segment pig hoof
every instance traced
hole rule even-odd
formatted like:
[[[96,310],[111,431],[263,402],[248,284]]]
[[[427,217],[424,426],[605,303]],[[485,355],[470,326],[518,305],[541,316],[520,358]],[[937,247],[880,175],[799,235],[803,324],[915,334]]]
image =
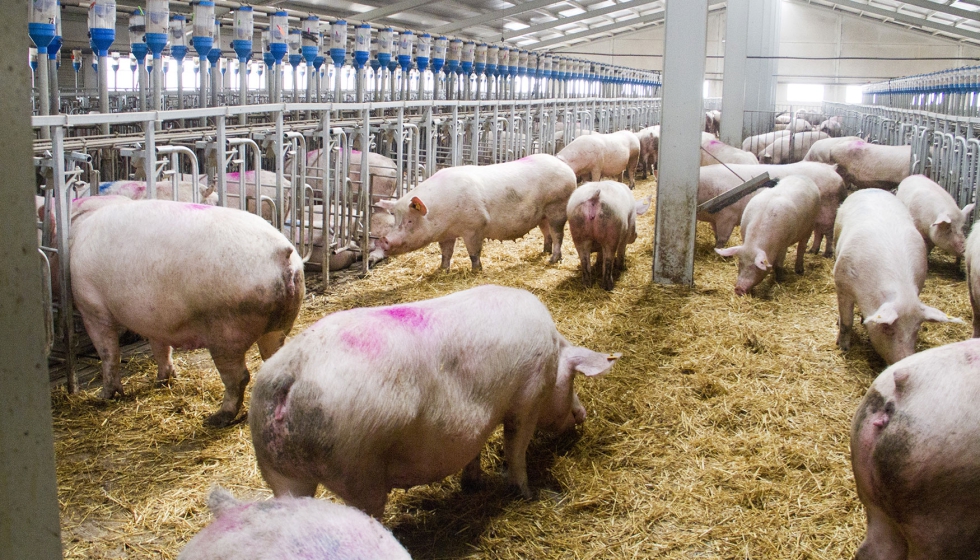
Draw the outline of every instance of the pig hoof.
[[[794,270],[794,272],[798,275],[803,275],[804,273],[804,267],[796,267]]]
[[[117,395],[120,397],[125,397],[124,391],[121,384],[116,384],[114,385],[104,385],[101,392],[101,399],[108,400],[113,398]]]
[[[552,255],[549,259],[549,263],[552,264],[556,264],[561,261],[562,258],[560,254],[552,254]]]
[[[833,258],[833,256],[834,256],[832,251],[827,251],[822,255],[826,258]]]
[[[225,411],[220,411],[205,419],[204,425],[209,428],[222,428],[231,424],[235,419],[236,413]]]

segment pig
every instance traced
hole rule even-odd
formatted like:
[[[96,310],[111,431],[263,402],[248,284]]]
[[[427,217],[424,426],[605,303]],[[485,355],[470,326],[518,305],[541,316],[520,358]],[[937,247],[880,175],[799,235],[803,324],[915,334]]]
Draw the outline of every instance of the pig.
[[[395,161],[378,153],[368,152],[369,175],[371,179],[371,193],[375,199],[394,196],[397,185],[397,176],[398,168]],[[350,169],[350,178],[357,190],[360,186],[360,180],[362,152],[355,150],[351,150],[349,165]],[[320,176],[320,167],[327,162],[322,161],[320,149],[307,151],[307,176]],[[339,154],[339,150],[334,149],[331,155],[331,166],[333,166]],[[291,171],[291,161],[287,158],[283,169]]]
[[[246,558],[283,559],[348,560],[404,559],[410,560],[410,555],[387,529],[373,518],[354,508],[315,498],[285,496],[264,501],[246,502],[237,500],[226,490],[220,487],[211,491],[207,505],[216,519],[190,540],[178,556],[178,560],[237,560]]]
[[[831,149],[838,144],[842,144],[857,140],[861,140],[861,138],[856,136],[849,136],[836,138],[832,137],[818,140],[812,144],[803,159],[803,161],[811,161],[830,164],[834,164],[831,154]]]
[[[721,112],[717,110],[708,110],[705,115],[705,127],[703,132],[710,134],[715,137],[717,137],[720,130],[720,126]]]
[[[834,246],[833,230],[838,207],[846,192],[843,181],[832,166],[818,163],[801,162],[787,165],[716,165],[701,168],[698,195],[698,204],[704,202],[766,172],[774,179],[780,179],[789,175],[805,175],[815,182],[821,192],[821,203],[814,230],[814,238],[810,251],[814,254],[818,253],[822,240],[826,239],[825,257],[833,256]],[[747,195],[730,206],[712,214],[702,211],[697,213],[697,219],[711,224],[716,238],[716,248],[722,248],[726,245],[735,226],[740,224],[744,210],[749,201],[758,191]]]
[[[980,486],[976,483],[980,470],[980,415],[976,406],[980,388],[980,379],[977,375],[980,358],[980,340],[967,340],[923,351],[903,359],[889,367],[876,378],[855,413],[851,426],[850,457],[858,495],[866,510],[867,534],[855,555],[856,559],[906,559],[919,558],[975,560],[980,554]]]
[[[890,365],[914,353],[919,329],[923,321],[942,322],[963,322],[958,319],[950,319],[943,312],[922,303],[918,296],[925,282],[927,270],[926,247],[906,207],[892,194],[882,190],[872,189],[852,193],[840,207],[835,226],[837,256],[833,271],[839,308],[839,333],[837,344],[845,352],[850,349],[855,303],[860,310],[873,348]]]
[[[641,130],[636,134],[640,144],[640,152],[638,160],[639,169],[642,171],[642,179],[646,179],[655,172],[658,166],[659,141],[660,131],[660,125],[655,125]]]
[[[198,181],[198,193],[195,198],[192,180],[182,180],[178,182],[177,200],[183,202],[197,202],[214,206],[218,204],[218,197],[213,188],[208,186],[206,174]],[[98,192],[99,196],[110,195],[119,195],[135,200],[146,199],[147,181],[112,181],[99,183]],[[159,178],[156,182],[156,199],[174,200],[172,181]]]
[[[926,243],[927,253],[937,246],[958,258],[964,257],[966,238],[963,227],[975,206],[972,202],[961,210],[950,194],[938,184],[923,175],[915,175],[906,178],[899,184],[896,196],[908,208],[917,228]]]
[[[798,162],[802,160],[814,142],[830,137],[825,133],[817,131],[796,132],[791,136],[784,136],[776,140],[766,148],[760,159],[766,164],[784,164]]]
[[[843,134],[843,123],[842,125],[843,117],[835,116],[822,121],[816,126],[816,130],[827,133],[831,137],[841,137]]]
[[[257,341],[262,359],[267,359],[281,346],[300,309],[305,290],[302,263],[289,241],[260,217],[231,209],[161,200],[130,201],[121,197],[91,197],[80,200],[73,212],[69,241],[70,269],[75,305],[102,361],[103,399],[121,394],[119,336],[126,328],[147,338],[158,368],[157,381],[167,383],[173,376],[172,348],[208,348],[226,388],[220,409],[206,420],[208,426],[221,427],[233,422],[241,408],[249,375],[245,362],[246,351]]]
[[[778,139],[790,134],[789,130],[782,130],[763,134],[757,135],[746,138],[742,144],[742,150],[753,153],[757,156],[761,156],[765,151],[767,147]]]
[[[239,195],[241,188],[241,172],[231,172],[226,174],[226,207],[242,209]],[[258,178],[261,189],[261,196],[273,201],[277,199],[276,188],[276,172],[260,169]],[[255,205],[254,200],[256,179],[254,170],[245,172],[246,210],[251,213],[255,213]],[[263,200],[261,213],[262,217],[268,221],[276,223],[279,218],[274,210],[274,204]],[[284,213],[288,212],[292,195],[292,183],[284,177],[282,185]]]
[[[635,170],[640,151],[639,139],[633,132],[626,130],[608,134],[593,134],[577,137],[558,153],[557,157],[573,170],[577,178],[595,182],[604,177],[611,177],[618,180],[623,180],[623,175],[627,174],[630,189],[635,188]]]
[[[738,276],[735,287],[736,295],[743,296],[761,282],[771,269],[775,268],[776,279],[781,280],[783,266],[788,246],[797,244],[795,270],[796,274],[803,274],[806,244],[814,228],[820,208],[821,194],[814,180],[802,175],[791,175],[781,179],[775,188],[765,189],[750,200],[745,207],[741,224],[743,245],[715,250],[722,257],[738,256]]]
[[[360,308],[328,315],[288,342],[280,352],[262,366],[252,393],[250,420],[251,435],[260,472],[276,496],[312,496],[321,483],[350,505],[380,519],[390,490],[434,482],[463,469],[463,485],[468,486],[481,482],[480,450],[498,425],[503,422],[508,481],[527,499],[532,497],[526,473],[525,452],[536,428],[556,432],[566,431],[585,421],[586,413],[572,387],[576,371],[591,377],[607,373],[620,354],[603,354],[570,344],[556,329],[547,308],[528,291],[492,285],[485,285],[438,298],[386,307]]]
[[[385,256],[401,254],[421,248],[433,242],[439,242],[442,255],[441,268],[448,271],[457,237],[462,237],[469,253],[473,271],[482,270],[481,253],[484,239],[510,240],[519,238],[536,226],[540,227],[545,239],[545,251],[551,251],[551,263],[560,262],[568,198],[576,188],[575,174],[566,164],[553,155],[535,154],[513,162],[484,166],[461,166],[442,169],[397,201],[383,200],[378,203],[394,215],[394,225],[387,236],[380,238],[376,245]]]
[[[787,115],[776,118],[776,122],[774,126],[775,131],[787,130],[796,133],[808,131],[813,128],[809,122],[801,118],[791,118]]]
[[[713,135],[706,133],[702,133],[701,153],[701,166],[715,165],[721,163],[750,164],[759,164],[758,158],[753,154],[728,145],[716,139]]]
[[[889,146],[870,144],[859,139],[851,142],[836,144],[830,148],[830,163],[838,164],[838,171],[847,184],[852,185],[857,189],[873,188],[892,189],[909,176],[911,157],[911,146]]]
[[[586,183],[577,189],[569,199],[566,212],[568,217],[569,228],[581,262],[584,287],[588,288],[592,285],[591,262],[591,252],[598,251],[597,265],[602,264],[602,287],[606,290],[613,290],[613,275],[624,268],[626,245],[634,242],[637,236],[635,225],[637,215],[642,215],[649,207],[649,202],[637,203],[628,189],[620,183],[613,181],[601,181],[593,183]]]
[[[974,227],[967,239],[965,254],[966,273],[973,316],[973,338],[980,338],[980,227]]]

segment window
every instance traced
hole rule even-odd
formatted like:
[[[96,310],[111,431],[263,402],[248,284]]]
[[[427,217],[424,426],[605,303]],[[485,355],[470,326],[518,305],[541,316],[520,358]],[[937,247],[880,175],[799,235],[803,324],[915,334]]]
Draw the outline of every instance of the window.
[[[845,102],[851,104],[858,104],[862,102],[862,96],[863,86],[857,85],[849,85],[846,89],[846,95]]]
[[[820,84],[788,84],[787,99],[790,102],[801,102],[818,103],[823,101],[824,97],[824,85]]]

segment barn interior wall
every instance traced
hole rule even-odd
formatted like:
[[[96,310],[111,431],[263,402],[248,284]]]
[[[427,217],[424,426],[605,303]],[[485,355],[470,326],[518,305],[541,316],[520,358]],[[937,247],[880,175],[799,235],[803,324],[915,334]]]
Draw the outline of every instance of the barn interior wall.
[[[847,86],[885,80],[898,77],[972,65],[980,58],[980,47],[966,43],[803,3],[797,0],[783,0],[781,10],[781,28],[779,54],[781,58],[778,64],[776,104],[790,104],[787,93],[789,83],[824,84],[824,99],[828,101],[845,102]],[[662,70],[663,56],[663,26],[657,25],[633,32],[560,49],[593,60],[645,69]],[[725,11],[714,11],[708,17],[706,76],[708,97],[721,97],[724,60]],[[838,57],[877,57],[873,59],[842,60]],[[888,59],[933,59],[929,60],[881,60]],[[816,56],[828,60],[813,60]]]

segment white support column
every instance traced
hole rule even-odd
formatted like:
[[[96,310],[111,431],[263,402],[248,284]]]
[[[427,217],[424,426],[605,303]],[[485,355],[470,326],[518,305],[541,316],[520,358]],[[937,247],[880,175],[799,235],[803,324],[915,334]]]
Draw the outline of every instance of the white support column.
[[[22,56],[28,49],[27,25],[28,1],[15,0],[0,23],[0,65],[4,70],[4,78],[0,83],[0,113],[3,117],[4,132],[0,137],[0,166],[4,171],[6,201],[0,208],[0,263],[0,339],[4,342],[0,355],[0,514],[0,558],[58,559],[62,558],[54,454],[50,389],[45,348],[46,338],[44,323],[45,303],[42,294],[41,258],[38,247],[33,194],[35,179],[31,161],[33,136],[30,126],[30,74]]]
[[[702,96],[705,66],[708,0],[686,0],[682,2],[671,2],[666,6],[663,103],[660,151],[660,163],[656,207],[656,229],[653,260],[653,282],[661,284],[693,285],[693,265],[700,154],[699,148],[704,118]]]
[[[743,139],[742,132],[745,105],[746,73],[749,7],[750,0],[729,0],[726,11],[726,22],[721,130],[721,140],[728,145],[740,147]]]

